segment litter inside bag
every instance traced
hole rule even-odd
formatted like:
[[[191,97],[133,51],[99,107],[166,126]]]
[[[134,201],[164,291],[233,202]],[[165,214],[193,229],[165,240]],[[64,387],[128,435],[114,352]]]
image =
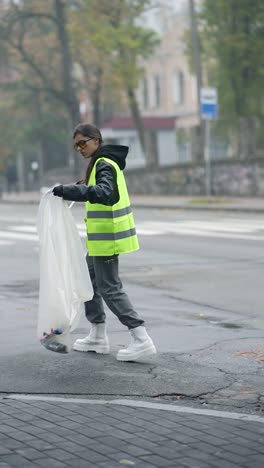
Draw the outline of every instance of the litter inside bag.
[[[48,350],[63,353],[69,352],[71,345],[71,339],[70,334],[78,325],[81,317],[84,312],[84,302],[89,301],[93,296],[93,290],[85,258],[85,252],[71,211],[67,203],[62,198],[54,196],[50,190],[41,197],[37,219],[37,229],[40,243],[39,250],[40,279],[38,324],[37,333],[41,344]]]

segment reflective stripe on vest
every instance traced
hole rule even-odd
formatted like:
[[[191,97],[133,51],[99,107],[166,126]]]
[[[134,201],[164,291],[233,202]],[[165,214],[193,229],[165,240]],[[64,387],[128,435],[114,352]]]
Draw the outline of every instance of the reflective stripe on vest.
[[[115,233],[97,233],[89,234],[89,240],[114,240],[123,239],[132,236],[136,235],[136,230],[135,228],[124,231],[122,231]]]
[[[128,207],[116,210],[117,211],[90,211],[89,216],[87,211],[87,215],[90,218],[115,218],[123,216],[132,212],[131,207],[132,206],[128,206]]]
[[[122,172],[117,163],[107,158],[102,157],[96,161],[92,170],[89,180],[89,185],[96,185],[96,165],[102,160],[112,165],[116,172],[116,178],[119,194],[119,200],[115,205],[111,206],[86,202],[86,206],[87,218],[85,219],[87,228],[87,246],[90,256],[110,256],[116,254],[125,253],[137,250],[139,247],[132,210],[131,209],[129,197],[123,172]]]

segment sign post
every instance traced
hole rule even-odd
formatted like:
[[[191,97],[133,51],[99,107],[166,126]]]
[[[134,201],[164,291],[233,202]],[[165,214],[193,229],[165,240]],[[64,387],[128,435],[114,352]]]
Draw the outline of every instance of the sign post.
[[[210,146],[210,121],[217,119],[218,110],[217,99],[217,92],[216,88],[200,88],[200,114],[202,119],[205,120],[205,152],[204,156],[205,160],[206,178],[206,195],[209,196],[211,195],[211,169]]]

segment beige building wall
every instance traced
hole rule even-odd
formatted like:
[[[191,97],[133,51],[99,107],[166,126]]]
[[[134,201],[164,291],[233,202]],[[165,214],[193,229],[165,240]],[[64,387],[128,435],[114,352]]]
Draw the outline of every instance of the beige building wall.
[[[198,120],[197,115],[197,96],[196,79],[190,71],[187,57],[185,54],[185,47],[184,37],[188,26],[188,19],[181,16],[175,15],[167,21],[163,29],[160,33],[161,37],[161,41],[152,57],[147,61],[143,65],[145,69],[145,76],[142,80],[137,94],[140,107],[143,115],[170,116],[179,116],[179,125],[188,127],[197,124]]]

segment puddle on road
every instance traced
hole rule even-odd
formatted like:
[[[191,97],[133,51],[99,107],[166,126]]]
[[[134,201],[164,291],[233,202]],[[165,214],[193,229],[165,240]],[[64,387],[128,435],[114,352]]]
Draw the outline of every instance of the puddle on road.
[[[207,314],[201,313],[199,313],[195,315],[195,318],[201,319],[205,321],[206,321],[212,325],[215,325],[223,328],[230,329],[239,329],[243,328],[243,325],[239,324],[240,323],[229,322],[218,320],[216,320],[215,316],[214,318],[206,315]]]
[[[237,329],[243,328],[242,325],[231,323],[219,323],[216,325],[218,325],[224,328]]]
[[[237,323],[227,322],[214,321],[210,321],[208,322],[212,325],[215,325],[223,328],[230,329],[239,329],[243,328],[243,325]]]

